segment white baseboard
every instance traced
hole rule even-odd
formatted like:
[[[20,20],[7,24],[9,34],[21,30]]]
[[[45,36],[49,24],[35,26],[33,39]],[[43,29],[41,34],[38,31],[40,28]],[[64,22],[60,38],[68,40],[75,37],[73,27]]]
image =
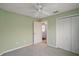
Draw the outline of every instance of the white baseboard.
[[[32,43],[29,43],[29,44],[19,47],[7,50],[1,53],[0,52],[0,56],[8,52],[10,52],[21,48],[26,47],[32,45]]]

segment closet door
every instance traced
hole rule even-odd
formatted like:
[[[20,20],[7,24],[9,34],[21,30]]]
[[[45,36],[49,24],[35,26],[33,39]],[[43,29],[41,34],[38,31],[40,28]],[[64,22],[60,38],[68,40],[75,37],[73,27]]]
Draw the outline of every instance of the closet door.
[[[57,30],[58,31],[57,34],[57,40],[58,44],[57,42],[58,47],[63,49],[66,50],[71,51],[71,18],[63,18],[65,19],[56,20],[58,21]]]
[[[75,16],[77,17],[72,17],[72,51],[79,54],[79,16]]]
[[[65,18],[63,24],[63,29],[62,27],[63,31],[63,35],[62,33],[63,36],[62,41],[63,39],[62,43],[63,41],[62,48],[66,50],[71,51],[72,42],[71,29],[72,29],[71,26],[71,18]]]
[[[61,48],[63,35],[62,36],[63,32],[63,28],[62,30],[63,25],[62,20],[57,19],[56,22],[56,47]]]

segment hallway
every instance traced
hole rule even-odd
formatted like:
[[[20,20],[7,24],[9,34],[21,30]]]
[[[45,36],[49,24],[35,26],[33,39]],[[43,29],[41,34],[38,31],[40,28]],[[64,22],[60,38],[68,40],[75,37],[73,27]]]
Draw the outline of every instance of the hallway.
[[[3,56],[78,56],[76,54],[66,51],[62,49],[50,47],[48,46],[44,43],[38,43],[40,44],[33,45],[19,49],[18,49],[14,51],[3,54]]]

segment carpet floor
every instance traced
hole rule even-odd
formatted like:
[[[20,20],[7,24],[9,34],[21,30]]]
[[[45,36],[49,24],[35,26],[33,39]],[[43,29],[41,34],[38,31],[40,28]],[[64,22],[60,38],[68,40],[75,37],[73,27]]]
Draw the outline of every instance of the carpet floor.
[[[45,44],[47,43],[38,43],[40,44],[33,45],[19,49],[18,49],[14,51],[9,52],[2,55],[3,56],[76,56],[78,55],[71,52],[69,52],[59,48],[50,47]]]

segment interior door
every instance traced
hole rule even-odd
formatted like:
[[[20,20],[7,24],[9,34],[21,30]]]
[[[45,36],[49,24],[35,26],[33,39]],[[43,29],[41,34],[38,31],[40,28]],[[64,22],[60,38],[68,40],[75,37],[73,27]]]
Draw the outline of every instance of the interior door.
[[[79,54],[79,16],[75,16],[77,17],[72,17],[72,51]]]
[[[71,51],[71,19],[69,18],[63,18],[65,19],[57,20],[58,21],[57,24],[58,22],[57,29],[57,45],[58,47],[66,50]]]
[[[65,21],[61,23],[63,23],[62,26],[63,24],[62,30],[63,28],[63,34],[62,32],[63,38],[62,37],[63,42],[62,40],[63,45],[62,43],[62,49],[63,47],[66,51],[67,50],[71,51],[72,46],[71,48],[72,44],[72,40],[71,37],[72,39],[71,32],[71,18],[68,18],[64,19]]]
[[[63,20],[58,20],[57,18],[56,23],[56,47],[59,47],[60,48],[62,44],[62,35],[63,37],[62,33],[63,31],[62,30],[62,26],[63,26],[61,21]]]
[[[42,31],[41,26],[41,22],[36,21],[35,23],[34,21],[34,44],[36,44],[42,42]]]

